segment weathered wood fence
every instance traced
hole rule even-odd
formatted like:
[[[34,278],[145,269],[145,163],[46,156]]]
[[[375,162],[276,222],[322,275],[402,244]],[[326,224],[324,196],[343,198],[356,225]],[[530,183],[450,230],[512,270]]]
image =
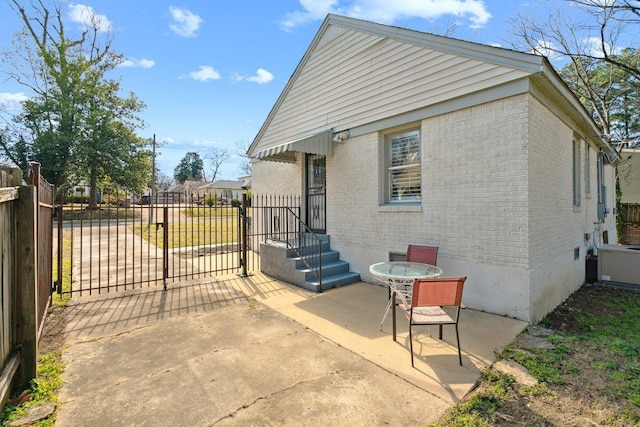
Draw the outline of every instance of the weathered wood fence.
[[[37,352],[37,341],[50,301],[52,282],[52,237],[53,187],[40,178],[39,164],[30,164],[28,182],[34,185],[22,185],[22,171],[18,169],[0,169],[0,295],[1,299],[0,332],[0,360],[2,364],[0,374],[0,407],[4,405],[13,386],[23,386],[36,376]]]
[[[620,210],[619,214],[624,220],[627,223],[638,225],[640,225],[640,204],[636,203],[624,203],[620,205]]]
[[[619,237],[620,243],[630,245],[640,245],[640,204],[636,203],[622,203],[618,215],[619,219],[622,223],[623,229],[623,235]]]

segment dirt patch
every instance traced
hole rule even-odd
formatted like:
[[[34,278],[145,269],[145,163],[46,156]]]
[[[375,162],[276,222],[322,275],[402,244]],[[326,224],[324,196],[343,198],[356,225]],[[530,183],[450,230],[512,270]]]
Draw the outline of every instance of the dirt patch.
[[[45,323],[38,345],[38,352],[39,356],[59,350],[64,346],[65,340],[65,328],[69,321],[70,311],[62,307],[53,304],[49,309]]]

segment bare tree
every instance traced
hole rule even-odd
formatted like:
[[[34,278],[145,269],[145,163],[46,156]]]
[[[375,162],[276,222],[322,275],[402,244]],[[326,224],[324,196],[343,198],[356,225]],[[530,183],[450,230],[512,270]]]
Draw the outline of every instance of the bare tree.
[[[247,139],[242,139],[237,141],[235,145],[236,145],[237,153],[242,159],[242,163],[240,167],[240,171],[242,175],[246,176],[250,176],[252,174],[252,170],[251,159],[249,158],[247,153],[251,145],[251,141]]]
[[[514,21],[514,32],[518,40],[513,44],[515,49],[523,49],[555,59],[567,59],[567,64],[560,73],[611,142],[619,146],[634,145],[629,139],[634,133],[628,131],[628,126],[620,125],[620,118],[629,116],[619,113],[621,104],[630,112],[638,106],[628,102],[628,97],[640,83],[640,49],[621,45],[625,42],[624,35],[640,33],[640,2],[625,0],[566,0],[565,3],[573,8],[549,10],[543,16],[519,15]]]
[[[584,59],[603,60],[628,73],[636,79],[640,81],[640,70],[638,58],[630,60],[619,55],[620,49],[629,46],[619,46],[626,41],[620,38],[625,35],[640,33],[640,2],[631,0],[566,0],[565,3],[575,7],[551,10],[544,16],[519,15],[514,21],[514,35],[534,52],[550,57],[559,56]],[[522,47],[515,44],[516,49]]]
[[[209,161],[209,169],[211,173],[209,176],[209,182],[215,182],[218,176],[220,167],[228,160],[230,156],[227,150],[223,149],[215,148],[205,155],[205,160]],[[205,175],[205,180],[207,180],[206,177]]]
[[[165,173],[161,172],[158,172],[156,178],[156,182],[159,190],[166,191],[174,184],[174,182],[173,178]]]

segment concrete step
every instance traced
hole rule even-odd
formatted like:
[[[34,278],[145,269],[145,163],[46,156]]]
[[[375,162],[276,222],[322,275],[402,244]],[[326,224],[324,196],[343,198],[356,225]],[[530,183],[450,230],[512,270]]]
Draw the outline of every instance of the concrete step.
[[[327,277],[338,274],[344,273],[349,271],[349,263],[338,259],[339,260],[325,262],[323,258],[322,267],[322,271],[323,277]],[[305,280],[307,281],[312,280],[316,277],[314,273],[317,273],[320,269],[317,267],[310,269],[305,266],[304,268],[298,269],[305,274]]]
[[[322,287],[321,291],[317,278],[310,281],[307,281],[304,287],[309,290],[316,292],[324,291],[330,289],[358,282],[361,280],[359,273],[347,271],[347,272],[327,276],[323,276],[322,283]]]
[[[334,262],[339,260],[340,256],[339,252],[332,250],[327,250],[322,252],[321,257],[314,255],[309,255],[301,257],[291,257],[291,259],[295,260],[295,264],[297,269],[305,269],[308,263],[311,267],[315,267],[320,259],[323,264]]]
[[[320,245],[310,243],[319,241],[306,235],[303,250],[293,250],[286,242],[269,240],[261,245],[262,271],[271,276],[288,282],[314,292],[321,292],[328,289],[353,283],[360,281],[360,275],[349,271],[349,263],[341,260],[339,251],[330,250],[330,239],[328,235],[320,235],[322,243],[321,248],[321,256],[317,256]],[[317,264],[322,264],[322,290],[315,274],[321,267]],[[296,239],[298,243],[301,239]]]

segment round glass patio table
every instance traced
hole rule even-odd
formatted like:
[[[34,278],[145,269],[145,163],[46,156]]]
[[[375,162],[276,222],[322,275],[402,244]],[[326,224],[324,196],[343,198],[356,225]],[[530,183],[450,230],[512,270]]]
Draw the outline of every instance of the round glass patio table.
[[[390,261],[377,263],[370,266],[370,273],[390,288],[392,296],[394,292],[400,292],[405,296],[408,301],[411,298],[413,280],[423,278],[435,278],[441,276],[443,273],[442,269],[433,265],[415,262],[399,261]],[[380,326],[382,331],[382,325],[395,298],[390,296]]]

